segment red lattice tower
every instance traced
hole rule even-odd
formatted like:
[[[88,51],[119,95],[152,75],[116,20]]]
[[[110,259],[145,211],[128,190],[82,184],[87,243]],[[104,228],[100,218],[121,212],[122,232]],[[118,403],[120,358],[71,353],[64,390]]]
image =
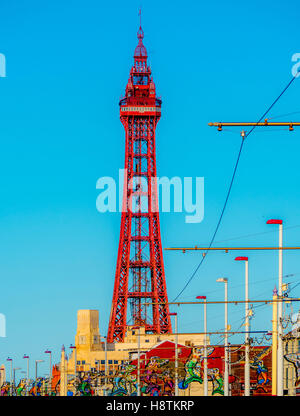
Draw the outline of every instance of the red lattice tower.
[[[155,130],[161,115],[161,100],[156,96],[155,87],[147,61],[147,52],[143,42],[143,31],[140,25],[138,33],[139,42],[134,54],[134,64],[131,70],[126,89],[125,97],[120,100],[120,118],[126,133],[123,203],[119,246],[112,305],[107,340],[111,342],[123,342],[127,325],[135,325],[144,326],[147,333],[172,333],[168,304],[161,242],[156,179]],[[129,306],[131,310],[127,318],[127,310]],[[146,307],[145,303],[151,304]]]

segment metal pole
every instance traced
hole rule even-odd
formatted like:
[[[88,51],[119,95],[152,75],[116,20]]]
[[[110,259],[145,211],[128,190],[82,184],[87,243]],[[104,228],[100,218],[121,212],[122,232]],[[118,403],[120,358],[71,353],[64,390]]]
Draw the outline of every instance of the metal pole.
[[[12,368],[13,368],[12,364],[12,360],[9,362],[11,363],[10,374],[10,394],[12,397],[13,391],[12,385],[13,381],[12,376],[12,370],[13,372]]]
[[[229,366],[229,374],[231,374],[231,343],[228,343],[228,351],[229,363],[228,368]],[[233,395],[232,394],[232,390],[231,386],[232,387],[230,383],[229,385],[229,396]]]
[[[140,326],[138,329],[138,363],[137,380],[137,396],[140,396]]]
[[[74,378],[75,376],[74,385],[74,397],[76,394],[76,388],[77,372],[77,348],[75,344],[75,347],[73,351],[74,351]]]
[[[105,387],[104,394],[106,397],[107,393],[107,339],[108,338],[104,337],[105,341]]]
[[[204,310],[204,333],[205,331],[204,340],[204,396],[208,396],[208,382],[207,363],[207,334],[206,336],[207,330],[207,308],[206,299],[205,297]]]
[[[273,307],[272,328],[272,396],[276,396],[277,394],[277,354],[278,334],[277,330],[278,326],[277,316],[278,312],[278,307],[277,309],[278,304],[277,302],[273,302]],[[277,298],[277,291],[275,286],[273,293],[273,299],[276,300]]]
[[[52,353],[50,350],[49,357],[49,393],[48,391],[49,396],[51,396],[52,384]]]
[[[97,395],[100,396],[101,394],[100,395],[101,391],[101,385],[100,370],[100,360],[98,360],[98,368],[97,383]]]
[[[249,316],[249,293],[248,264],[248,260],[246,260],[245,263],[245,302],[246,300],[245,307],[245,331],[246,329],[245,336],[245,371],[244,375],[245,381],[245,393],[244,391],[245,396],[250,396],[250,370],[249,349],[249,333],[250,329]]]
[[[29,393],[29,357],[28,355],[27,362],[27,377],[26,390],[26,394],[28,397]]]
[[[228,302],[227,304],[228,298],[228,282],[229,281],[225,280],[225,328],[225,360],[224,385],[224,395],[227,396],[229,395],[228,380],[229,377],[228,372]]]
[[[177,396],[179,395],[178,386],[178,326],[177,313],[175,316],[175,333],[176,331],[175,338],[175,396]]]
[[[282,313],[282,301],[280,301],[278,307],[278,368],[277,395],[279,396],[283,396],[283,338],[282,340],[283,335],[282,318],[283,318]],[[279,300],[282,300],[282,285],[283,269],[282,254],[282,250],[279,250],[279,273],[278,292]],[[283,236],[282,232],[283,228],[282,222],[279,226],[279,247],[282,247],[283,240]]]

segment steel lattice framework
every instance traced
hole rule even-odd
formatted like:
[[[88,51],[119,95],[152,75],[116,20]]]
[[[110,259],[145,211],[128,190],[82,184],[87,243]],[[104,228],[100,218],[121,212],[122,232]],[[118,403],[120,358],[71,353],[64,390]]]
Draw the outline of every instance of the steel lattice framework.
[[[120,100],[120,118],[126,132],[125,157],[125,167],[122,214],[119,246],[112,305],[107,340],[111,342],[123,342],[128,325],[144,326],[147,333],[171,333],[172,329],[170,320],[161,242],[156,175],[155,140],[155,129],[161,115],[161,100],[156,96],[155,85],[153,81],[150,68],[147,64],[147,52],[143,42],[144,32],[140,26],[138,33],[139,42],[134,54],[134,64],[131,70],[126,89],[125,97]],[[127,317],[127,310],[130,306],[130,317]]]

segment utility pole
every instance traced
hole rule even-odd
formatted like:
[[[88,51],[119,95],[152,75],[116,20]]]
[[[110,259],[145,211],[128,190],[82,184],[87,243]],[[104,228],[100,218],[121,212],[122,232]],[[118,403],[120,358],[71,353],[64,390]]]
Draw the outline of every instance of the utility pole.
[[[219,278],[215,281],[220,282],[225,284],[225,297],[224,302],[225,310],[224,312],[225,326],[224,353],[224,396],[229,396],[229,385],[228,358],[228,279],[226,278]]]
[[[248,257],[236,257],[235,260],[238,261],[245,261],[245,325],[245,330],[246,328],[245,335],[245,373],[244,377],[245,393],[244,391],[245,396],[250,396],[250,359],[249,355],[250,345],[250,339],[249,334],[250,330],[249,309],[249,282],[248,261]]]
[[[174,316],[175,318],[175,395],[176,397],[179,396],[178,385],[178,320],[177,313],[169,313],[170,316]]]
[[[207,307],[206,296],[197,296],[196,299],[200,300],[204,300],[204,334],[205,332],[204,339],[204,396],[208,396],[208,376],[207,357]]]
[[[272,328],[272,396],[276,396],[277,394],[277,346],[278,336],[277,327],[278,329],[277,322],[277,312],[278,308],[277,307],[278,303],[277,301],[276,303],[277,297],[278,299],[276,285],[273,291],[273,299],[275,302],[273,302],[273,307]]]
[[[71,343],[70,348],[71,349],[73,350],[72,355],[74,359],[74,397],[76,394],[76,388],[77,372],[77,349],[76,345],[72,345]]]
[[[283,276],[283,260],[282,256],[283,238],[283,221],[280,219],[271,219],[267,221],[267,224],[275,224],[279,226],[279,240],[278,263],[278,295],[279,301],[278,310],[278,332],[277,369],[277,396],[283,396],[283,343],[283,327],[282,322],[283,318],[282,289],[283,284],[282,280]]]
[[[278,332],[278,395],[283,397],[283,323],[283,306],[282,302],[279,302],[278,309],[278,325],[279,323]],[[282,287],[283,283],[282,281],[283,273],[282,250],[279,250],[279,290],[278,294],[281,301],[282,297]],[[282,247],[283,233],[282,221],[279,225],[279,246]]]

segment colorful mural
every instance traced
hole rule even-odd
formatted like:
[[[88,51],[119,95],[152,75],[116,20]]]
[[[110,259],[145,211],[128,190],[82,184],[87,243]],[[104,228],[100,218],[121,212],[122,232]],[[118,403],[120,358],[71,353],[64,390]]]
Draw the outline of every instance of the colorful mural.
[[[174,363],[175,351],[175,346],[173,342],[166,341],[145,353],[141,354],[140,363],[140,375],[141,391],[142,395],[153,396],[173,396],[175,393],[175,367]],[[178,386],[180,390],[185,390],[196,384],[203,385],[204,371],[204,348],[194,348],[178,345],[178,358],[179,362],[178,371]],[[115,376],[110,379],[111,386],[109,395],[116,396],[133,396],[137,395],[137,361],[136,359],[123,365],[119,370]],[[207,346],[208,366],[208,380],[211,384],[212,395],[223,395],[223,360],[222,355],[223,349]],[[234,381],[235,377],[232,377],[230,382]]]
[[[271,379],[269,377],[268,373],[268,369],[264,364],[263,359],[271,353],[271,347],[268,347],[256,355],[254,357],[250,362],[250,367],[256,370],[257,377],[257,381],[256,385],[252,388],[256,390],[261,389],[265,392],[267,392],[266,386],[271,383]]]
[[[164,341],[148,351],[140,354],[140,391],[143,396],[175,396],[175,343]],[[200,386],[203,395],[204,367],[204,348],[178,345],[178,388],[186,395],[200,394]],[[271,351],[271,347],[252,347],[250,353],[251,381],[251,395],[264,395],[271,394],[271,378],[269,374]],[[137,375],[138,369],[137,354],[134,354],[131,360],[120,365],[115,373],[110,372],[107,378],[107,395],[112,396],[137,396]],[[104,388],[104,371],[94,371],[90,372],[78,372],[76,379],[69,375],[67,396],[85,396],[102,395]],[[224,396],[224,346],[207,346],[207,359],[209,394]],[[243,395],[244,383],[244,354],[242,346],[231,352],[230,371],[229,380],[232,395]],[[49,379],[39,378],[32,381],[28,389],[29,395],[34,396],[49,395],[48,387]],[[60,372],[58,366],[53,366],[52,375],[51,392],[52,396],[60,395]],[[286,354],[285,359],[294,364],[297,374],[296,386],[300,385],[300,354]],[[26,380],[21,380],[17,386],[13,387],[12,394],[16,396],[26,396]],[[1,387],[0,396],[10,396],[10,385],[6,382]]]

